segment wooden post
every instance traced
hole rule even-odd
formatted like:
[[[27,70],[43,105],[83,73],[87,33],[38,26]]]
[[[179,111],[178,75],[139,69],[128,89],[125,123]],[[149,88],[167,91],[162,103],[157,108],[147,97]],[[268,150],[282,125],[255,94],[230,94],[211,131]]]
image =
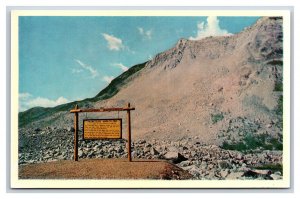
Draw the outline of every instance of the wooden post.
[[[73,113],[75,114],[74,123],[74,161],[78,161],[78,112]],[[76,105],[75,108],[75,110],[78,109],[78,105]]]
[[[131,123],[130,119],[131,121],[130,114],[130,110],[127,110],[127,115],[128,127],[127,125],[128,129],[128,138],[127,142],[128,141],[127,145],[128,153],[128,161],[131,162]],[[128,109],[130,108],[130,104],[129,102],[127,107]]]
[[[79,109],[77,104],[75,107],[75,109],[70,110],[70,113],[74,113],[75,114],[74,121],[74,161],[78,161],[78,132],[79,126],[78,122],[79,118],[79,113],[88,112],[102,112],[121,111],[127,111],[128,131],[127,147],[128,153],[128,161],[131,162],[131,121],[130,112],[131,110],[135,110],[135,108],[130,106],[130,103],[128,103],[127,107],[119,108],[109,108],[91,109]]]

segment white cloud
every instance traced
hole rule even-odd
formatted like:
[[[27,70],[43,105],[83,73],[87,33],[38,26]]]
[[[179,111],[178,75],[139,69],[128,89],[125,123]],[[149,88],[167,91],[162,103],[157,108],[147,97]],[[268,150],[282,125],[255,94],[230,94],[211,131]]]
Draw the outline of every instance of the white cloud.
[[[140,34],[141,35],[142,35],[144,39],[149,39],[149,41],[152,37],[152,30],[144,30],[143,28],[139,27],[137,28]]]
[[[124,72],[128,70],[129,68],[121,63],[113,63],[115,64],[111,64],[111,65],[119,67],[123,72],[124,70]]]
[[[90,72],[91,73],[91,77],[94,78],[98,76],[99,75],[97,70],[95,69],[91,66],[86,64],[79,60],[75,59],[76,62],[84,69]],[[77,70],[75,68],[74,72],[72,69],[73,74],[75,72],[79,72],[80,70],[81,69]]]
[[[122,40],[119,38],[112,36],[114,35],[105,34],[107,33],[102,33],[103,36],[108,43],[108,48],[113,51],[113,50],[118,51],[121,49],[123,49],[126,47],[122,44]]]
[[[152,60],[153,58],[152,54],[151,56],[150,54],[148,57],[148,60]]]
[[[109,83],[115,78],[112,76],[105,76],[101,79],[104,81],[108,83]]]
[[[136,51],[132,50],[128,47],[126,46],[125,48],[129,53],[136,54]]]
[[[27,93],[20,93],[19,96],[19,111],[24,111],[34,107],[53,107],[58,105],[63,104],[70,102],[69,100],[61,96],[55,100],[52,100],[47,98],[39,97],[33,98],[31,94]]]
[[[224,29],[221,29],[219,25],[219,21],[217,17],[215,16],[208,16],[207,19],[206,23],[204,22],[198,23],[197,26],[198,29],[196,37],[191,37],[188,39],[193,40],[199,40],[206,37],[213,36],[226,36],[233,35]]]
[[[59,98],[55,100],[51,100],[47,98],[38,97],[36,98],[31,100],[27,102],[27,105],[30,107],[34,107],[38,106],[45,107],[52,107],[69,102],[69,100],[67,100],[67,99],[63,97],[59,97]]]
[[[72,73],[80,73],[84,71],[81,69],[72,69]]]
[[[19,99],[21,100],[26,99],[32,96],[31,95],[30,93],[19,93]]]

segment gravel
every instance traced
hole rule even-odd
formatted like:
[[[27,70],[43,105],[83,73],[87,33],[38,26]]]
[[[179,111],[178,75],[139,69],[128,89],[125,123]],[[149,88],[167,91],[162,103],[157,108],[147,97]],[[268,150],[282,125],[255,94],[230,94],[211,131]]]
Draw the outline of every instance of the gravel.
[[[192,174],[196,180],[210,180],[215,179],[219,180],[230,179],[253,179],[276,180],[282,179],[282,171],[272,169],[271,165],[282,165],[282,151],[275,151],[265,150],[246,153],[230,150],[225,150],[215,145],[207,145],[199,143],[194,143],[194,139],[186,138],[177,141],[149,140],[135,140],[132,144],[132,156],[136,159],[162,159],[167,160]],[[46,128],[44,129],[36,129],[32,131],[19,131],[19,165],[24,165],[45,162],[51,162],[61,160],[73,160],[73,133],[68,129],[56,129]],[[127,157],[126,140],[122,139],[114,140],[82,140],[81,131],[79,135],[78,153],[79,159],[95,159],[122,158]]]

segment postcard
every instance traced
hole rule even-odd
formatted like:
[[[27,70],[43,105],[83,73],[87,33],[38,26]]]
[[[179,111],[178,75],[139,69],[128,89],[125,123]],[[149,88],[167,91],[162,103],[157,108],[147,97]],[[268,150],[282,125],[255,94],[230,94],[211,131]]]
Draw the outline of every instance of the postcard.
[[[11,131],[11,188],[289,188],[290,181],[290,10],[198,10],[11,10],[11,100]]]

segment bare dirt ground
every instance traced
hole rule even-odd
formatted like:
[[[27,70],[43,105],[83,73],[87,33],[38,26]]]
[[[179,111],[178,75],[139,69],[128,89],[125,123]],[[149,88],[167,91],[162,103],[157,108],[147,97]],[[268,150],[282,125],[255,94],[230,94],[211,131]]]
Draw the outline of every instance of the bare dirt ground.
[[[19,178],[22,179],[177,179],[179,180],[184,179],[188,179],[192,177],[189,173],[176,166],[165,161],[159,160],[134,160],[130,162],[126,159],[88,159],[86,160],[80,160],[76,162],[72,160],[67,160],[44,163],[36,164],[32,164],[24,166],[20,166],[19,171]]]

